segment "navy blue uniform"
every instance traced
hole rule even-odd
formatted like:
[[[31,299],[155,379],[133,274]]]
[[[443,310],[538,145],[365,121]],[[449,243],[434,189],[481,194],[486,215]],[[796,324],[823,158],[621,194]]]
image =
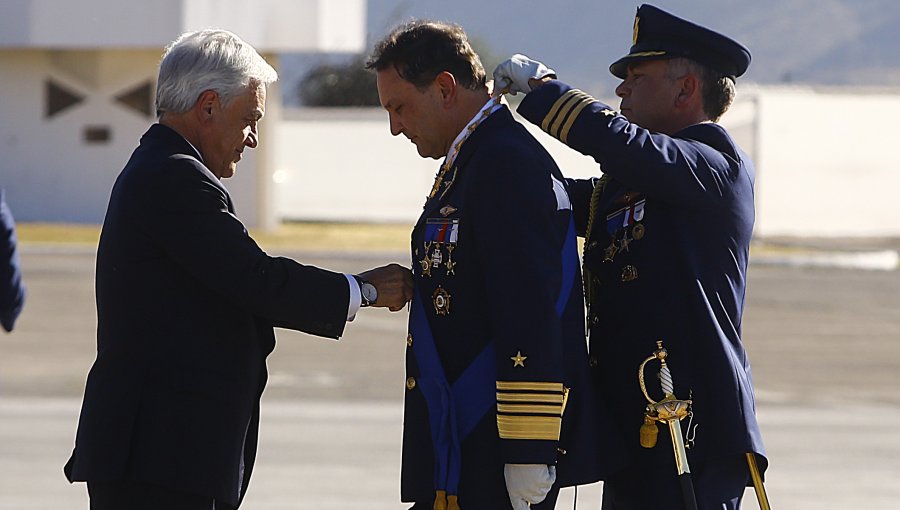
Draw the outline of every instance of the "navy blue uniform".
[[[70,481],[105,482],[131,480],[207,497],[236,506],[245,493],[255,459],[260,399],[267,377],[265,358],[275,347],[274,325],[336,339],[344,329],[350,296],[345,276],[263,253],[236,217],[229,193],[191,145],[171,128],[158,124],[149,128],[113,187],[97,253],[96,290],[98,319],[97,358],[88,376],[74,451],[64,470]]]
[[[407,369],[402,466],[402,501],[415,501],[430,508],[437,489],[458,496],[461,509],[501,509],[510,507],[503,474],[503,464],[558,464],[558,483],[564,486],[595,481],[600,477],[596,465],[600,453],[592,442],[601,425],[595,423],[584,330],[584,311],[572,214],[560,171],[541,145],[503,107],[482,122],[464,144],[433,198],[428,200],[411,237],[416,293],[413,302],[406,363]]]
[[[754,221],[753,165],[721,126],[713,123],[695,124],[671,136],[653,133],[637,126],[602,103],[558,81],[551,81],[528,94],[518,110],[524,117],[579,152],[593,157],[600,164],[604,178],[569,182],[579,234],[587,236],[583,258],[589,302],[590,355],[603,407],[617,422],[617,434],[603,437],[609,445],[620,442],[627,447],[626,465],[661,466],[675,470],[667,429],[662,426],[656,448],[642,449],[638,440],[646,403],[637,381],[637,368],[656,348],[656,340],[664,340],[677,397],[694,401],[688,455],[692,465],[755,451],[765,468],[764,450],[757,422],[749,361],[741,342],[741,318],[744,304],[749,245]],[[647,377],[652,396],[662,397],[656,377]]]
[[[15,322],[23,307],[25,299],[25,287],[22,281],[22,276],[17,248],[17,241],[14,218],[5,201],[4,190],[0,188],[0,325],[8,332],[12,331]]]

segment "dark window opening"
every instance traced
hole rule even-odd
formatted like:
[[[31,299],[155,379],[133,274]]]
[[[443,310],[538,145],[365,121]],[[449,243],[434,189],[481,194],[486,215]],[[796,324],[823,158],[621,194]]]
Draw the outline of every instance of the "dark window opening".
[[[84,128],[83,135],[84,141],[89,144],[103,144],[111,142],[111,129],[107,126],[88,126]]]
[[[151,116],[153,112],[152,97],[152,83],[148,81],[140,85],[115,96],[115,100],[119,103],[129,108],[138,112],[147,117]]]
[[[72,91],[57,83],[48,79],[45,83],[45,117],[48,118],[52,117],[67,109],[84,101],[84,96]]]

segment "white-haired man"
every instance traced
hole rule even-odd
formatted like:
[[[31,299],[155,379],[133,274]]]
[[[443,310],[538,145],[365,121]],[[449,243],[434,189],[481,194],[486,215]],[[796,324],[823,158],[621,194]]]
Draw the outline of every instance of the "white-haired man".
[[[70,481],[87,481],[92,509],[236,509],[245,493],[255,459],[260,397],[266,381],[265,357],[274,349],[276,325],[336,339],[361,305],[401,309],[412,295],[411,273],[398,265],[380,267],[356,276],[327,271],[263,253],[236,217],[231,199],[220,180],[232,176],[244,150],[259,145],[258,123],[265,113],[266,85],[276,80],[277,74],[251,46],[225,30],[206,30],[182,35],[168,47],[160,66],[157,94],[158,121],[146,133],[113,187],[97,255],[96,288],[98,319],[98,354],[87,381],[74,452],[64,470]]]

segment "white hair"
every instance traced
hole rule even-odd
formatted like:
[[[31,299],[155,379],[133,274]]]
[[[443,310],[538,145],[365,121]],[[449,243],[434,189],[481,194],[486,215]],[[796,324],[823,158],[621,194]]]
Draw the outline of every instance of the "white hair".
[[[225,30],[208,29],[199,31],[184,33],[167,46],[161,61],[157,85],[156,102],[157,117],[161,118],[166,113],[184,113],[192,108],[201,94],[208,90],[216,91],[225,105],[233,98],[244,93],[251,83],[267,85],[277,80],[277,73],[254,48],[234,34]]]

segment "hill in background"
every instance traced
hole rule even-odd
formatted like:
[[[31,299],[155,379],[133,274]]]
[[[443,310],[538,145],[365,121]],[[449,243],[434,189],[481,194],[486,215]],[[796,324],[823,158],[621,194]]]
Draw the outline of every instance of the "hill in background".
[[[754,58],[743,80],[764,84],[787,83],[833,85],[900,86],[900,3],[895,0],[758,0],[751,2],[740,0],[656,0],[653,4],[681,16],[732,36],[748,46]],[[497,62],[518,51],[541,60],[557,71],[562,79],[596,95],[609,97],[618,81],[608,73],[608,64],[626,53],[631,43],[632,21],[638,4],[619,0],[580,0],[489,2],[481,0],[368,0],[368,18],[369,46],[397,23],[413,18],[428,18],[454,22],[463,26],[477,45],[489,73]],[[285,90],[289,104],[296,104],[291,92],[302,75],[312,66],[325,61],[338,61],[347,56],[309,56],[287,55],[282,58]]]

